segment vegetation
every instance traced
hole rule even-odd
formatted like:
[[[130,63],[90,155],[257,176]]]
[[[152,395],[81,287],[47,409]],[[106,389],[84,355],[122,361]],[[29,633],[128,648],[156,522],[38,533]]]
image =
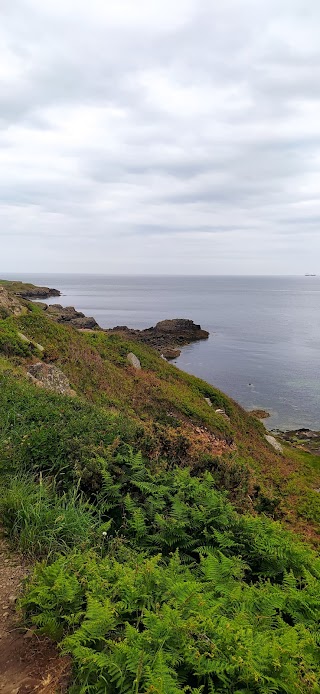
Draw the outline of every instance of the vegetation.
[[[320,613],[320,560],[313,546],[317,543],[319,467],[318,458],[288,447],[283,456],[272,451],[264,439],[264,427],[223,394],[202,381],[179,371],[145,346],[101,333],[84,334],[50,321],[36,306],[30,306],[27,315],[0,318],[0,518],[9,540],[36,563],[21,600],[26,622],[59,643],[63,652],[71,654],[74,666],[73,694],[216,694],[320,693],[319,623]],[[41,359],[56,363],[68,377],[77,397],[61,396],[27,381],[27,365]],[[143,367],[137,374],[126,362],[127,352],[135,351]],[[20,332],[45,348],[41,353],[18,338]],[[298,537],[296,530],[304,531],[304,540]]]

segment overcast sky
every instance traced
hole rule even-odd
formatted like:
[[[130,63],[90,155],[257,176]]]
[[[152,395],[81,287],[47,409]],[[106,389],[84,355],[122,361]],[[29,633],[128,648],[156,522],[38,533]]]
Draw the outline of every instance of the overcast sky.
[[[320,271],[320,0],[0,0],[0,201],[1,271],[197,274],[291,274]]]

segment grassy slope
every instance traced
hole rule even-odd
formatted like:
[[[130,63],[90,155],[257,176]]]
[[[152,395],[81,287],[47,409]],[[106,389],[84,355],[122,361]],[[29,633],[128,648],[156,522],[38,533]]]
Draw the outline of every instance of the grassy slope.
[[[36,305],[32,305],[28,315],[0,321],[0,348],[4,356],[0,364],[3,373],[9,365],[15,368],[25,392],[40,394],[35,386],[26,386],[24,376],[27,364],[40,358],[56,363],[68,376],[82,403],[81,407],[97,408],[121,422],[121,436],[145,453],[155,466],[170,463],[191,466],[194,470],[207,468],[214,471],[221,486],[226,488],[238,508],[262,510],[279,517],[284,516],[285,521],[316,542],[319,517],[319,502],[316,490],[320,485],[320,459],[286,447],[284,456],[275,453],[265,441],[263,426],[229,398],[208,384],[179,370],[159,357],[157,353],[143,345],[122,340],[119,336],[100,333],[81,333],[50,321]],[[41,356],[34,347],[23,344],[16,335],[19,330],[46,349]],[[141,360],[142,370],[137,372],[126,363],[126,354],[133,350]],[[57,395],[41,394],[46,401],[52,400],[54,409],[61,400]],[[218,408],[224,408],[229,420],[214,411]],[[208,396],[214,405],[211,409],[205,401]],[[3,394],[2,408],[8,407]]]

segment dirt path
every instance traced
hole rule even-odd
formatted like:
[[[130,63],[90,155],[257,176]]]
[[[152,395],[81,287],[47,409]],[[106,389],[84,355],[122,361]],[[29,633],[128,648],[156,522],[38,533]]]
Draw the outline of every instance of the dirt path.
[[[70,666],[68,659],[59,657],[57,650],[49,640],[37,637],[33,632],[22,627],[15,609],[15,603],[20,592],[23,579],[28,574],[28,568],[18,555],[10,552],[0,533],[0,694],[29,694],[33,693],[42,694],[61,694],[67,691],[69,678]]]

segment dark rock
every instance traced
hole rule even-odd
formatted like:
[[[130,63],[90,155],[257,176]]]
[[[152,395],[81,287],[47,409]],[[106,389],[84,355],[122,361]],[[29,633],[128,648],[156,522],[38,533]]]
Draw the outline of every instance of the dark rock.
[[[64,307],[58,304],[51,304],[45,309],[47,315],[54,320],[59,323],[67,324],[79,329],[99,329],[99,326],[96,321],[93,317],[87,317],[81,312],[70,306]]]
[[[195,339],[200,339],[207,338],[210,334],[206,331],[202,330],[200,325],[195,324],[192,320],[186,319],[167,319],[157,323],[154,329],[157,333],[170,333],[175,335],[179,335],[185,333],[190,333],[199,336]],[[200,333],[202,337],[199,337]]]
[[[70,324],[76,328],[80,329],[84,329],[97,330],[101,328],[93,317],[88,317],[84,316],[82,317],[77,317],[68,321],[68,324]]]
[[[110,330],[104,332],[117,332],[128,338],[148,345],[160,351],[164,357],[167,349],[172,356],[166,358],[176,358],[180,352],[179,347],[198,340],[207,339],[210,334],[206,331],[201,329],[201,326],[196,324],[191,320],[185,319],[175,319],[171,320],[165,320],[158,323],[153,327],[142,330],[137,330],[131,329],[126,326],[118,326]]]
[[[61,292],[57,289],[44,287],[27,287],[25,288],[15,290],[16,295],[26,299],[44,299],[49,298],[53,296],[61,296]]]

